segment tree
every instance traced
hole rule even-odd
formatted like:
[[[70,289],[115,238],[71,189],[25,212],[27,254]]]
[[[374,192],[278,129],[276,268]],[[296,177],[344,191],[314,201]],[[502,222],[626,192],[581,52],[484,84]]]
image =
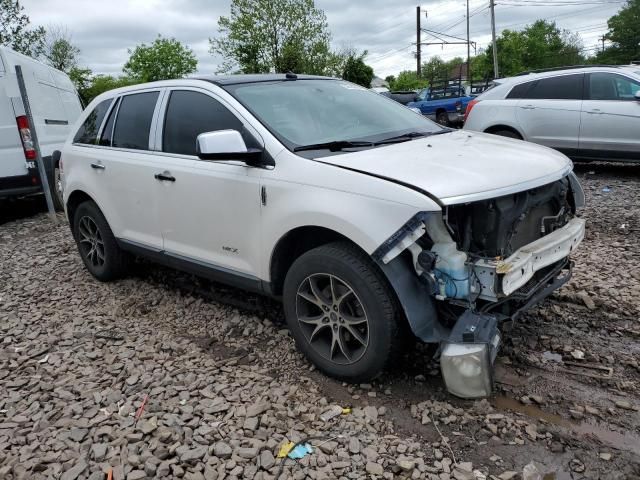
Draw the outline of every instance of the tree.
[[[224,61],[220,68],[221,72],[237,71],[244,73],[293,72],[315,74],[331,74],[345,60],[330,51],[330,35],[325,15],[322,10],[315,8],[314,0],[232,0],[230,16],[220,18],[218,22],[220,38],[210,39],[210,53],[223,55]]]
[[[88,80],[85,76],[86,86],[81,90],[79,90],[80,95],[86,105],[97,96],[107,91],[118,88],[138,83],[137,79],[133,79],[128,77],[116,77],[109,75],[96,75]]]
[[[498,58],[501,76],[510,76],[526,70],[581,64],[585,62],[582,45],[579,35],[558,28],[555,23],[544,20],[538,20],[521,31],[504,30],[497,40]],[[484,77],[493,72],[493,50],[490,44],[474,65],[479,68],[480,72],[474,71],[474,75]]]
[[[20,5],[19,0],[0,0],[0,45],[7,46],[16,51],[35,58],[39,56],[44,50],[44,45],[45,29],[41,26],[34,29],[29,28],[30,21],[28,16],[23,12],[24,8]]]
[[[182,44],[174,38],[164,38],[159,35],[151,45],[139,44],[133,51],[128,50],[130,57],[123,69],[125,75],[139,82],[146,82],[170,79],[181,78],[196,71],[197,65],[197,60],[192,50]]]
[[[368,53],[366,51],[359,55],[352,54],[347,57],[345,61],[341,77],[345,80],[358,84],[367,88],[370,88],[371,82],[374,76],[373,68],[365,64],[364,59]]]
[[[438,81],[442,79],[443,77],[448,76],[447,64],[442,58],[438,56],[434,56],[428,62],[423,62],[421,68],[422,72],[422,76],[426,79],[428,83],[433,83]]]
[[[608,63],[627,64],[634,60],[640,60],[640,0],[629,0],[626,5],[615,15],[608,20],[608,32],[605,37],[612,42],[612,45],[597,55],[597,63]]]
[[[397,91],[408,91],[417,90],[426,87],[428,83],[424,78],[418,77],[416,71],[401,71],[398,75],[393,85],[393,89]]]
[[[52,25],[48,27],[46,32],[44,50],[42,54],[46,62],[52,67],[67,73],[77,66],[77,58],[80,53],[79,48],[72,44],[71,36],[65,27]]]
[[[385,81],[387,82],[389,90],[394,90],[395,88],[396,77],[393,75],[387,75],[389,76],[385,77]]]

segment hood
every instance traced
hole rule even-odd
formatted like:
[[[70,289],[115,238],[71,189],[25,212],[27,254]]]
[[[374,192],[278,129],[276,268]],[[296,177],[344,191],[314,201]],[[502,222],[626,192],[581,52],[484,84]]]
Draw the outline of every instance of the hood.
[[[527,142],[492,135],[460,130],[453,132],[362,151],[317,158],[317,161],[354,170],[406,184],[427,192],[445,205],[481,200],[510,194],[553,182],[567,175],[572,170],[572,163],[566,156],[554,150]]]

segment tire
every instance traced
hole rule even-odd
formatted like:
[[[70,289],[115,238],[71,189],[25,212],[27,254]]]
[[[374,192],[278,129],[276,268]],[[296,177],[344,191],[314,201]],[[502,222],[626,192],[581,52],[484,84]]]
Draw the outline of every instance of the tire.
[[[126,273],[127,256],[119,247],[111,230],[104,216],[96,204],[88,200],[77,207],[73,220],[73,232],[80,255],[88,271],[97,279],[103,282],[115,280],[122,277]]]
[[[512,130],[504,129],[500,129],[502,130],[498,130],[490,132],[489,133],[496,135],[515,139],[522,140],[522,137],[516,132]]]
[[[441,125],[445,126],[449,126],[450,124],[448,113],[445,111],[438,111],[436,115],[436,122]]]
[[[52,180],[50,180],[50,186],[49,184],[54,207],[57,212],[64,211],[64,205],[62,193],[61,189],[59,188],[60,176],[60,171],[59,167],[55,167]]]
[[[376,268],[368,256],[349,243],[336,242],[313,249],[300,256],[292,265],[285,279],[283,294],[284,309],[289,328],[300,351],[325,374],[346,381],[355,383],[368,381],[380,374],[397,351],[400,338],[397,301],[382,275]]]

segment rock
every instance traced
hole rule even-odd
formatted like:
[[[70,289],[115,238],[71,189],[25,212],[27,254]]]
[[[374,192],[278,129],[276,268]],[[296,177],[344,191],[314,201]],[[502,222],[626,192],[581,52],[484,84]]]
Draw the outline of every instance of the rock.
[[[94,444],[91,446],[91,450],[93,458],[96,462],[101,462],[105,457],[107,452],[108,446],[107,444]]]
[[[564,451],[564,447],[563,446],[560,442],[555,441],[553,442],[552,442],[550,446],[550,450],[554,453],[561,453]]]
[[[87,435],[88,433],[88,429],[82,428],[71,428],[71,430],[69,436],[71,439],[77,442],[81,442]]]
[[[246,459],[252,459],[258,456],[258,449],[253,447],[241,447],[236,450],[236,454],[240,457]]]
[[[633,406],[632,405],[629,401],[625,400],[619,400],[615,401],[615,406],[622,409],[627,410],[633,410]]]
[[[510,480],[517,476],[518,474],[517,472],[513,471],[506,471],[497,476],[501,480]]]
[[[536,464],[533,461],[523,467],[522,480],[543,480],[543,475],[538,468]]]
[[[214,455],[219,458],[223,459],[228,458],[230,457],[233,451],[231,447],[231,446],[224,442],[217,442],[214,446]]]
[[[247,418],[254,417],[260,415],[265,412],[271,408],[271,404],[267,402],[259,402],[261,403],[254,404],[247,407],[246,414]]]
[[[142,432],[144,434],[148,434],[154,431],[158,428],[157,424],[157,420],[155,421],[142,421],[138,426],[138,427]]]
[[[365,469],[366,469],[366,472],[372,475],[383,476],[384,472],[383,466],[377,463],[371,462],[367,462]]]
[[[254,431],[258,428],[259,422],[259,418],[257,417],[249,417],[245,419],[243,426],[243,428],[249,430]]]
[[[207,446],[202,446],[194,449],[188,450],[180,454],[180,458],[181,462],[191,462],[195,460],[198,460],[204,457],[208,450]]]
[[[535,441],[536,440],[538,435],[537,432],[537,428],[535,424],[529,424],[525,426],[525,431],[530,438]]]
[[[126,476],[127,480],[140,480],[145,479],[147,475],[146,474],[143,470],[133,470]]]
[[[349,450],[352,454],[356,454],[360,453],[360,443],[357,437],[351,437],[349,441]]]
[[[609,461],[610,461],[612,457],[612,454],[607,452],[601,452],[600,454],[599,452],[599,456],[602,460]]]
[[[415,462],[412,460],[404,459],[400,459],[402,460],[397,460],[396,463],[402,470],[406,471],[410,471],[414,469],[415,467]]]
[[[81,458],[73,467],[68,470],[64,472],[60,478],[60,480],[74,480],[78,478],[84,471],[87,467],[86,462]]]
[[[260,467],[264,469],[264,470],[268,470],[274,466],[275,464],[275,459],[271,451],[269,450],[263,450],[260,454]]]

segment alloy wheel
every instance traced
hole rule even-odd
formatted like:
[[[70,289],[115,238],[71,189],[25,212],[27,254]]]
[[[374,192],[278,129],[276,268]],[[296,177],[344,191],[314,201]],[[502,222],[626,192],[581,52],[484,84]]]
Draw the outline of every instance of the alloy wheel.
[[[83,256],[95,267],[103,267],[105,260],[105,250],[102,236],[94,220],[88,216],[83,216],[80,220],[78,226],[78,232],[79,236],[78,240]]]
[[[355,363],[364,355],[369,343],[369,321],[363,306],[355,292],[345,281],[334,275],[325,273],[318,273],[306,277],[299,285],[296,297],[296,312],[299,325],[306,339],[314,350],[324,358],[332,362],[344,365]]]

